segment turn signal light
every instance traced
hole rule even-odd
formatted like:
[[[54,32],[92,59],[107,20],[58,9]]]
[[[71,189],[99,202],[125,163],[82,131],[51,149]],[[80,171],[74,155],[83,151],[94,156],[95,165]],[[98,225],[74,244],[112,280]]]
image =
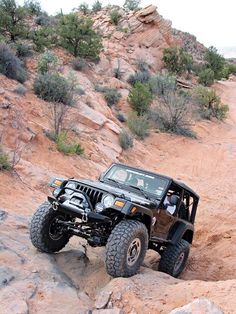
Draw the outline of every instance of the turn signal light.
[[[114,205],[121,208],[124,207],[125,203],[126,202],[118,200],[116,201],[115,201]]]

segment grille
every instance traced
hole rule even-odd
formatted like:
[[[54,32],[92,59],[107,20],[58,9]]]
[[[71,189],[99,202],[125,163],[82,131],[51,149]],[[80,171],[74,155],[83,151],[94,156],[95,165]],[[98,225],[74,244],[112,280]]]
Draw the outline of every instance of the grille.
[[[79,184],[78,183],[77,188],[78,190],[83,192],[88,196],[93,207],[99,202],[101,202],[102,198],[104,193],[103,192],[99,190],[85,185]]]

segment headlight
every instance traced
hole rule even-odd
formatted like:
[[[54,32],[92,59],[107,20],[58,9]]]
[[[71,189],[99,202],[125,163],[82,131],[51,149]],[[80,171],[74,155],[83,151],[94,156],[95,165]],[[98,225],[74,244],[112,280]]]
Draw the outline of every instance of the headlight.
[[[113,195],[108,194],[104,196],[102,200],[102,205],[103,203],[104,208],[108,208],[114,205],[114,203],[115,199]]]
[[[66,187],[74,189],[76,189],[76,184],[72,182],[70,182],[66,184]],[[65,191],[67,194],[71,194],[75,191],[73,191],[69,189],[65,189]]]

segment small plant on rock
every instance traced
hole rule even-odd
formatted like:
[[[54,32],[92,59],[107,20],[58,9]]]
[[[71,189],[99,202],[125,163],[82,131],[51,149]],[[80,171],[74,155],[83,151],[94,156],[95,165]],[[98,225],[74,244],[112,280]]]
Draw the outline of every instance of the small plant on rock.
[[[126,150],[133,147],[133,138],[127,130],[123,129],[120,133],[119,135],[119,139],[120,145],[122,148],[122,149]]]
[[[118,24],[120,20],[121,16],[118,10],[114,9],[116,10],[112,10],[110,13],[110,15],[111,23],[115,25],[119,25]]]
[[[13,169],[12,168],[9,158],[8,154],[4,152],[2,147],[0,145],[0,171],[5,170],[9,171],[9,170]]]
[[[143,140],[144,139],[149,135],[150,124],[148,119],[147,116],[143,115],[144,116],[138,116],[136,112],[134,112],[130,114],[127,121],[128,126],[132,133],[138,137],[138,138]]]
[[[74,143],[70,143],[70,141],[68,139],[67,133],[65,132],[61,132],[57,137],[56,142],[56,146],[58,151],[63,153],[66,155],[79,155],[83,154],[84,150],[81,146],[80,144]]]
[[[41,57],[39,60],[38,65],[38,71],[40,74],[44,74],[52,70],[55,71],[58,65],[59,61],[58,57],[52,52],[50,51],[46,51]]]
[[[130,91],[128,98],[129,103],[131,104],[134,109],[139,114],[137,115],[142,115],[147,112],[152,102],[152,94],[150,90],[148,85],[145,85],[139,82],[137,82],[132,88]]]
[[[119,100],[121,97],[121,95],[116,89],[112,88],[107,88],[105,92],[105,93],[104,97],[109,107],[110,107],[117,104]]]

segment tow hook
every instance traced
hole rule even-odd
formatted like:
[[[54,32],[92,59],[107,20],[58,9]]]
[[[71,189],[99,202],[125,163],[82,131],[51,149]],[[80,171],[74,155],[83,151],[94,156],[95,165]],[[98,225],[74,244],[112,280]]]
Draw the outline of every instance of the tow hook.
[[[54,211],[57,211],[58,209],[58,203],[54,201],[52,204],[52,207]]]
[[[85,222],[85,224],[88,220],[87,212],[86,214],[85,211],[82,215],[82,219],[81,217],[82,222]]]

